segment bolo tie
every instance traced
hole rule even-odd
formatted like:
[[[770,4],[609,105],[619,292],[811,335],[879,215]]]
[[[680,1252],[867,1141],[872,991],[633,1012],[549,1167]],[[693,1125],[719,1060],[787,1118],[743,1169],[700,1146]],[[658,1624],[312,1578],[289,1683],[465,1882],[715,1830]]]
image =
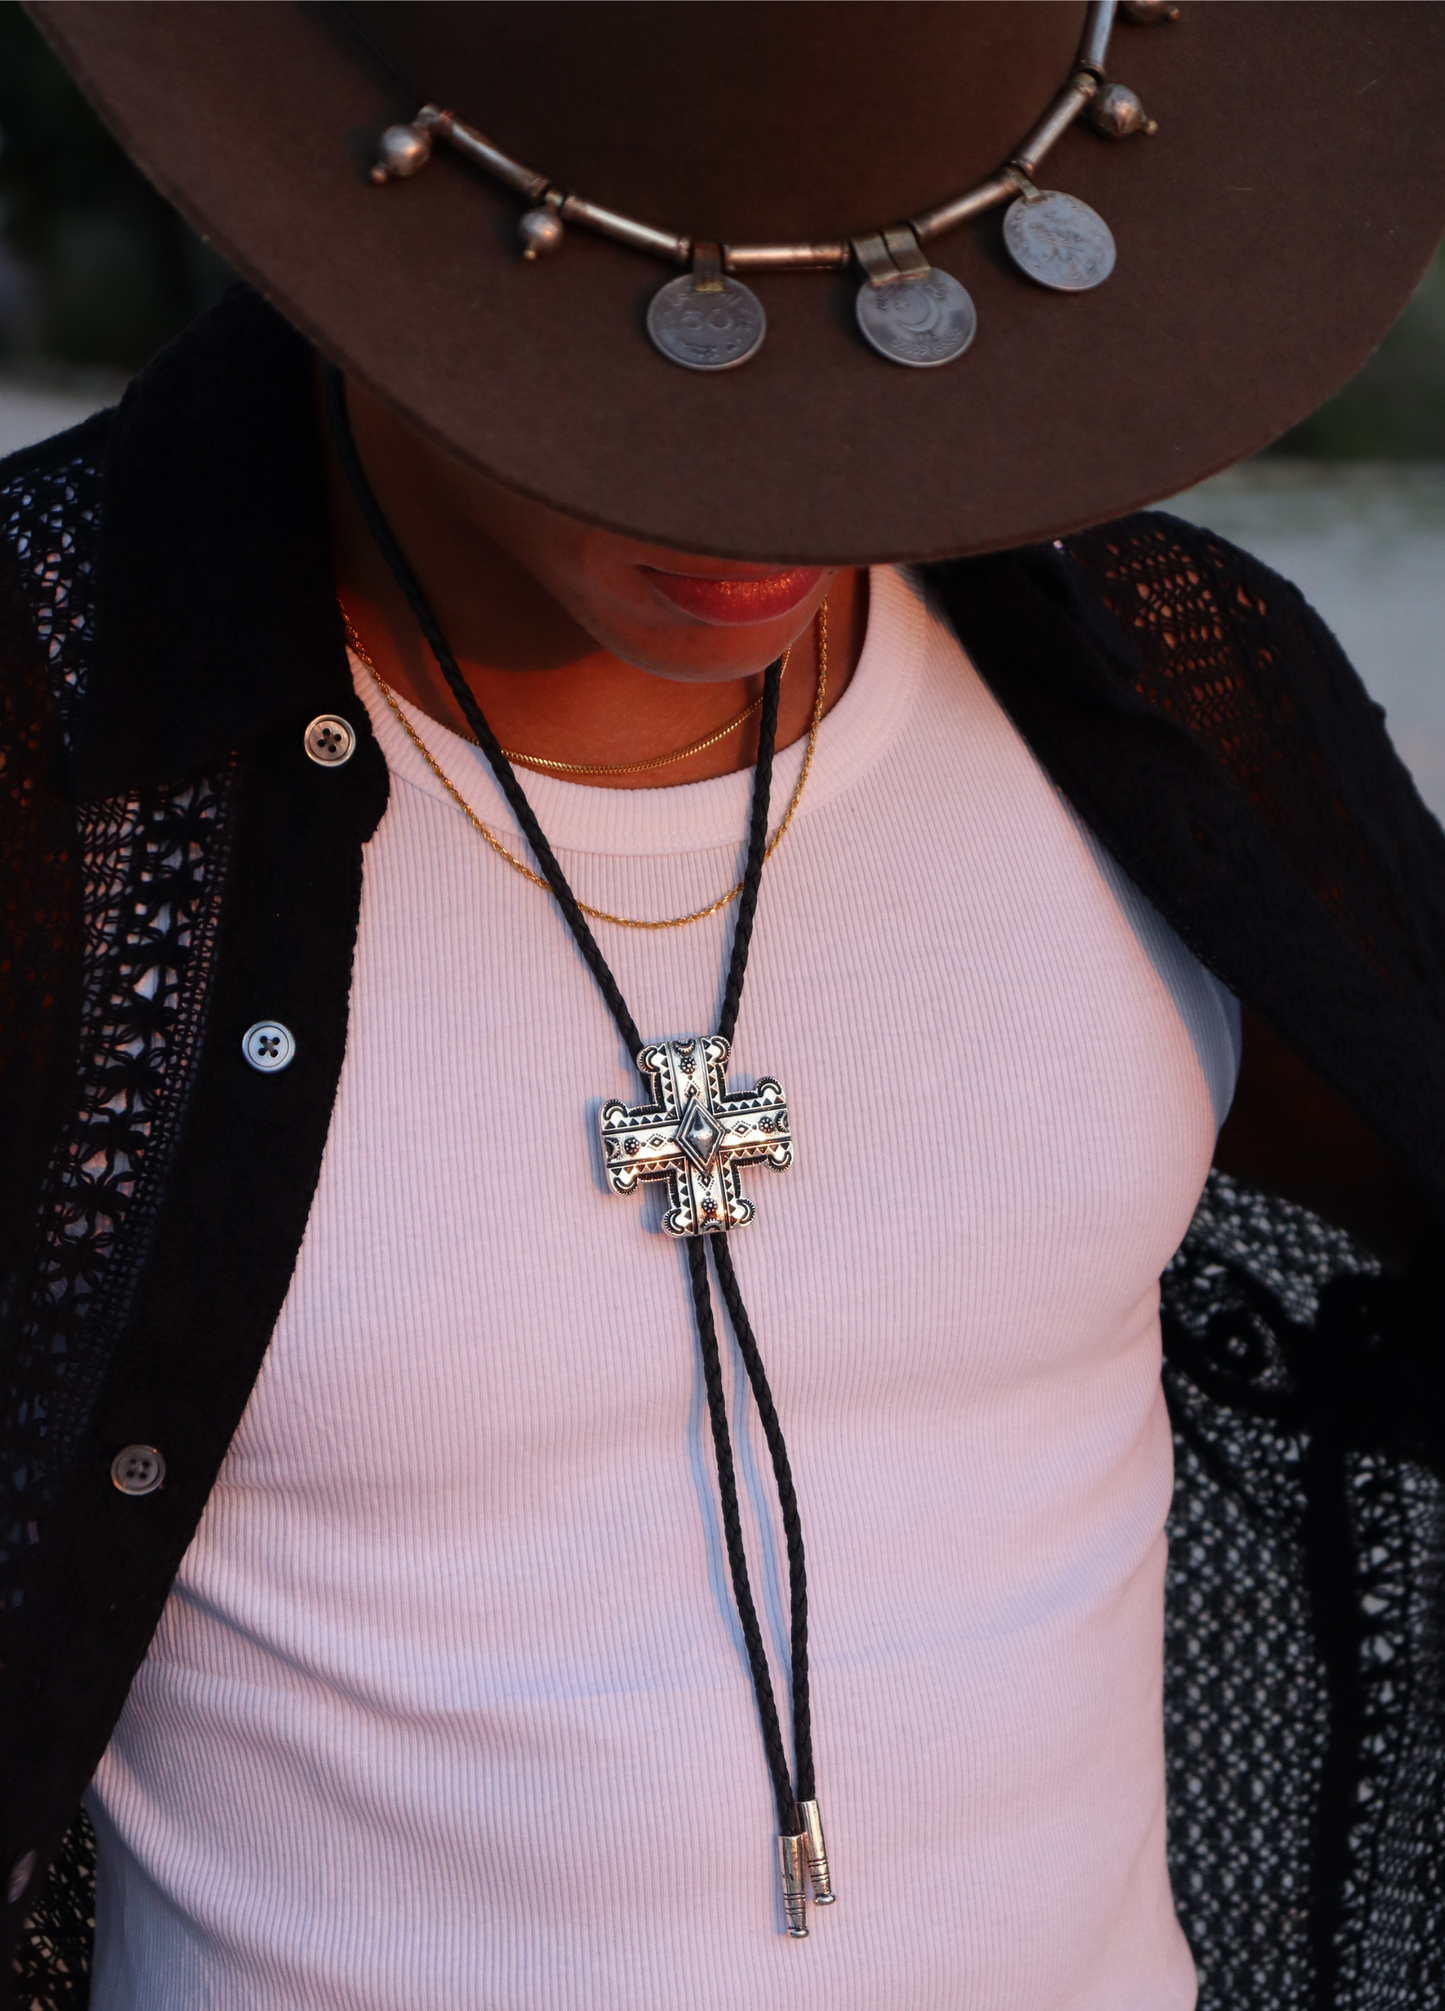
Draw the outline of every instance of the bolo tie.
[[[599,1114],[605,1174],[613,1192],[630,1195],[646,1180],[666,1183],[663,1229],[685,1243],[733,1594],[745,1645],[777,1815],[777,1853],[787,1933],[806,1939],[807,1885],[820,1907],[834,1900],[816,1789],[810,1718],[806,1578],[803,1534],[785,1441],[731,1257],[727,1234],[751,1221],[755,1210],[740,1189],[739,1168],[762,1164],[779,1171],[791,1163],[793,1143],[782,1086],[765,1076],[750,1091],[728,1092],[726,1073],[741,1000],[767,842],[767,827],[781,677],[781,658],[765,674],[747,853],[719,1023],[715,1034],[646,1043],[514,771],[468,685],[370,485],[354,441],[342,373],[328,364],[324,387],[332,437],[351,492],[526,840],[649,1092],[637,1106],[610,1099]],[[794,1787],[746,1561],[707,1255],[708,1248],[767,1441],[783,1523],[789,1570]]]

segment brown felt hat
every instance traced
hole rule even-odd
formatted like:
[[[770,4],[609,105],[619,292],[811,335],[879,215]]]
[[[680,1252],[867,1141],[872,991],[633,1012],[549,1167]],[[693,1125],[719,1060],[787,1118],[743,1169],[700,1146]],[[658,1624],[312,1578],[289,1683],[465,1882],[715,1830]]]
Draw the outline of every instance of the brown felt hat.
[[[646,306],[677,268],[576,227],[546,259],[522,260],[516,225],[528,202],[438,142],[423,172],[378,187],[368,177],[382,130],[433,100],[561,188],[694,242],[839,240],[899,223],[998,172],[1069,81],[1086,22],[1084,0],[932,4],[767,0],[584,0],[584,4],[130,4],[130,0],[67,0],[31,10],[109,125],[154,183],[325,353],[485,473],[558,509],[649,541],[725,556],[836,562],[963,553],[1051,536],[1171,493],[1266,443],[1311,410],[1361,364],[1406,302],[1445,224],[1445,11],[1437,4],[1181,0],[1177,21],[1115,24],[1106,75],[1134,88],[1160,130],[1115,141],[1079,120],[1039,169],[1039,185],[1082,197],[1112,228],[1118,265],[1095,291],[1051,292],[1014,268],[995,211],[927,243],[931,263],[962,281],[976,303],[978,332],[966,354],[938,368],[899,368],[865,345],[854,315],[859,269],[747,276],[768,317],[766,341],[740,368],[679,369],[648,341]]]

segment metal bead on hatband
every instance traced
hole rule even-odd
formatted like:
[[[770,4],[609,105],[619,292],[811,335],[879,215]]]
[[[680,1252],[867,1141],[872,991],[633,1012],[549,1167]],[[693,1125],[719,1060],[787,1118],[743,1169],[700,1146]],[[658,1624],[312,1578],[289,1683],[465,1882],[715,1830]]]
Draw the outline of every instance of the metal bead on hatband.
[[[1139,132],[1152,136],[1158,129],[1157,121],[1148,117],[1139,96],[1129,87],[1116,83],[1107,85],[1090,105],[1087,116],[1095,129],[1111,138],[1123,138]]]
[[[387,128],[382,135],[378,147],[378,158],[370,173],[371,180],[379,184],[393,178],[403,178],[413,175],[426,165],[431,156],[432,144],[430,130],[419,124],[398,124]]]
[[[1077,59],[1078,66],[1102,79],[1116,9],[1115,0],[1102,0],[1102,4],[1093,5],[1089,11]]]
[[[543,206],[526,210],[518,220],[518,233],[523,245],[523,258],[530,261],[557,250],[563,241],[565,228],[560,217],[553,208]]]
[[[1089,0],[1077,55],[1066,85],[1014,155],[990,178],[905,221],[845,238],[783,243],[718,244],[652,226],[565,190],[504,152],[479,131],[435,104],[422,105],[411,124],[387,128],[371,175],[377,183],[416,174],[440,139],[528,201],[518,224],[523,259],[530,261],[559,249],[567,225],[580,227],[693,272],[661,288],[647,308],[647,331],[658,350],[672,362],[699,371],[729,370],[757,352],[767,328],[763,304],[736,275],[839,269],[856,260],[865,277],[855,305],[860,331],[876,352],[897,363],[926,368],[954,360],[970,346],[978,322],[972,301],[956,278],[932,265],[921,246],[1001,205],[1008,205],[1003,236],[1016,265],[1039,284],[1058,291],[1087,291],[1109,277],[1117,251],[1105,221],[1078,198],[1035,186],[1040,166],[1081,114],[1098,134],[1117,139],[1158,130],[1134,91],[1105,81],[1108,51],[1117,14],[1138,22],[1172,21],[1179,15],[1177,0]]]
[[[1030,179],[1070,125],[1091,102],[1098,92],[1098,81],[1091,72],[1081,71],[1073,79],[1038,126],[1016,153],[1010,164]]]
[[[722,263],[728,272],[771,272],[836,269],[846,268],[852,256],[850,242],[842,239],[812,243],[745,245],[726,244],[722,248]]]

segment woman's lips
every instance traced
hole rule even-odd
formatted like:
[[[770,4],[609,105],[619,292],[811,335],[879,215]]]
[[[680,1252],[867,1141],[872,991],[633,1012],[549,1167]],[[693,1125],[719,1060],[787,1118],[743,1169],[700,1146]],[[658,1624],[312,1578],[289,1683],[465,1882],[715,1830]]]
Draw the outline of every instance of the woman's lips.
[[[824,573],[820,567],[797,568],[763,576],[727,579],[688,575],[643,567],[648,583],[663,597],[697,619],[711,624],[730,625],[758,624],[782,617],[803,602],[814,590]]]

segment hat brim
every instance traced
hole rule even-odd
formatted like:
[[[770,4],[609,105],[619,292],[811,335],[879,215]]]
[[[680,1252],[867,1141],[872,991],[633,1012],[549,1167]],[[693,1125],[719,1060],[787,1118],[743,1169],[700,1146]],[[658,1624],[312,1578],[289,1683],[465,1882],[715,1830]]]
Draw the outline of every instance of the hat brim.
[[[930,244],[933,263],[964,281],[978,306],[978,337],[958,362],[922,371],[892,366],[863,345],[854,318],[857,272],[756,277],[768,339],[746,366],[718,374],[677,369],[654,351],[643,329],[647,302],[671,271],[645,255],[573,230],[562,254],[531,266],[515,255],[516,198],[442,149],[423,175],[378,190],[364,177],[357,146],[404,107],[317,10],[288,4],[137,4],[131,0],[48,0],[30,10],[112,130],[156,185],[318,348],[474,467],[551,507],[645,541],[727,557],[843,564],[979,552],[1061,534],[1168,495],[1266,444],[1314,408],[1360,366],[1409,298],[1445,222],[1445,10],[1413,1],[1192,0],[1170,29],[1119,29],[1120,69],[1161,123],[1158,137],[1115,143],[1072,129],[1041,178],[1084,199],[1107,219],[1119,248],[1114,275],[1089,294],[1052,294],[1017,273],[1002,250],[997,213]],[[840,235],[869,222],[840,217]]]

